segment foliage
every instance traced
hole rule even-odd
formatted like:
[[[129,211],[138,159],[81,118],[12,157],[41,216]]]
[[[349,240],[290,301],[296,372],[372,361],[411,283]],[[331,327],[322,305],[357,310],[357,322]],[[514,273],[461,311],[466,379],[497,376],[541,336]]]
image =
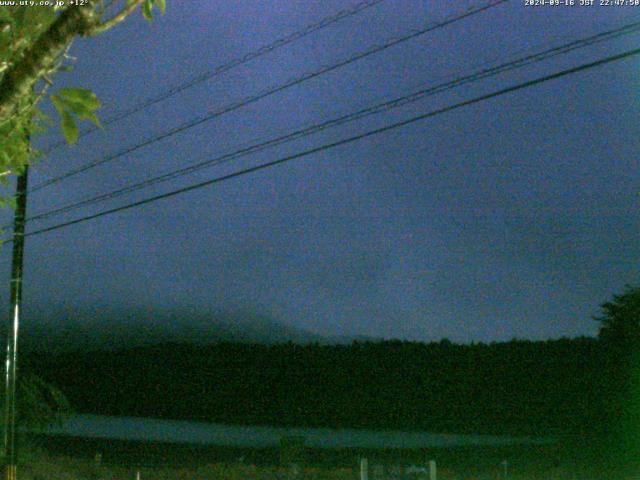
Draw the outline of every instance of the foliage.
[[[602,304],[602,315],[595,319],[600,322],[599,338],[610,343],[614,343],[627,348],[633,347],[637,347],[640,342],[640,288],[628,286],[623,294],[613,296],[613,300]]]
[[[154,6],[157,7],[161,14],[164,15],[166,8],[166,0],[146,0],[142,3],[141,10],[143,15],[147,20],[151,21],[153,17],[153,10]]]
[[[97,35],[113,27],[122,21],[139,6],[147,19],[151,21],[154,7],[163,14],[166,8],[165,0],[127,0],[117,13],[109,15],[102,1],[90,0],[83,6],[72,6],[67,3],[56,6],[54,1],[48,6],[24,6],[4,7],[0,10],[0,179],[6,182],[6,172],[19,173],[34,154],[30,149],[30,140],[32,136],[47,129],[52,122],[37,106],[44,97],[50,99],[58,113],[62,132],[68,143],[73,144],[78,140],[78,121],[90,121],[99,126],[96,111],[101,105],[94,93],[84,88],[62,88],[52,95],[48,92],[52,84],[52,76],[57,72],[70,70],[68,51],[75,37]]]
[[[18,423],[23,426],[32,427],[42,427],[63,420],[64,416],[71,413],[72,409],[66,397],[58,388],[39,377],[33,374],[29,374],[20,376],[18,386]]]
[[[17,397],[18,401],[17,410],[17,422],[21,427],[36,428],[36,429],[61,422],[68,414],[72,413],[71,405],[62,391],[52,384],[44,380],[39,376],[32,373],[26,373],[18,377],[17,390]],[[4,395],[0,396],[0,405],[4,404]],[[0,393],[4,394],[4,388]]]
[[[9,66],[17,62],[23,55],[28,46],[32,44],[51,25],[56,15],[53,7],[32,8],[26,7],[18,7],[8,8],[0,8],[0,75],[7,71]],[[18,171],[19,167],[27,163],[29,157],[28,136],[35,126],[33,122],[34,107],[37,100],[37,94],[33,92],[21,99],[14,114],[0,122],[0,170]]]
[[[614,295],[611,301],[602,304],[602,314],[594,319],[600,322],[599,338],[606,353],[602,367],[606,380],[604,384],[606,390],[604,394],[607,401],[603,406],[611,432],[615,434],[619,450],[615,454],[623,457],[640,458],[640,291],[638,287],[627,286],[622,294]]]
[[[100,103],[95,94],[89,90],[77,88],[73,89],[67,88],[61,88],[56,95],[51,95],[52,103],[60,115],[62,131],[68,143],[73,144],[78,140],[78,128],[75,121],[74,116],[81,120],[88,120],[92,122],[97,126],[101,125],[94,111],[100,107]]]

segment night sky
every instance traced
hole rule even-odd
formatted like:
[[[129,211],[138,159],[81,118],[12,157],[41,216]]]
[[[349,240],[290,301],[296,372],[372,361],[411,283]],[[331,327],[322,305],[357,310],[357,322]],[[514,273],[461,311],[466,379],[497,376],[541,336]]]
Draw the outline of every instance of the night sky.
[[[251,311],[283,323],[326,335],[361,335],[429,341],[445,337],[459,342],[549,338],[596,334],[599,304],[638,280],[639,233],[640,57],[632,58],[505,95],[388,132],[175,197],[27,239],[25,269],[25,323],[52,310],[90,307]],[[30,195],[28,210],[32,214],[102,193],[322,121],[523,55],[640,20],[640,7],[529,7],[514,0],[333,71]],[[56,76],[56,85],[91,87],[103,102],[100,118],[107,118],[169,88],[354,4],[345,0],[193,1],[169,0],[167,14],[150,25],[138,13],[116,29],[98,38],[76,41],[71,52],[77,59],[74,72]],[[133,115],[37,161],[29,181],[34,185],[131,145],[188,120],[421,27],[484,1],[387,0],[373,7]],[[27,225],[34,230],[281,157],[566,68],[639,46],[637,33],[447,92],[405,107],[342,126],[220,166],[207,169],[117,199]],[[0,254],[8,285],[11,249],[5,245]],[[59,130],[36,141],[41,148],[59,140]]]

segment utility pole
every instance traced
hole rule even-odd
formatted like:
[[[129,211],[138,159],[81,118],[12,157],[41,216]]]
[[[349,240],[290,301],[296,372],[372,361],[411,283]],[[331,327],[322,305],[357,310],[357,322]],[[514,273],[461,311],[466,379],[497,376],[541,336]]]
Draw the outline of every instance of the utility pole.
[[[4,480],[17,480],[16,423],[16,388],[18,333],[21,312],[24,241],[24,236],[27,198],[28,165],[25,165],[24,169],[17,178],[16,195],[16,207],[14,217],[14,221],[10,299],[11,313],[7,337],[5,389],[4,422],[3,452],[4,456]]]

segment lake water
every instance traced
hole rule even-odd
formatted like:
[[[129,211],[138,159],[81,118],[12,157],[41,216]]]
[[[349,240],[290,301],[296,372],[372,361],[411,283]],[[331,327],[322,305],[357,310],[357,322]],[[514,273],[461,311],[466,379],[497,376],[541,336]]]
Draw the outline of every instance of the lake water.
[[[50,427],[41,432],[51,435],[61,435],[87,438],[155,442],[178,443],[218,446],[263,448],[268,447],[277,447],[283,437],[304,437],[306,445],[315,448],[367,448],[378,449],[385,448],[416,449],[433,447],[474,446],[499,446],[545,444],[550,443],[550,439],[537,439],[521,437],[478,435],[437,434],[425,432],[379,431],[352,429],[295,428],[229,425],[200,422],[165,420],[129,417],[114,417],[82,414],[69,417],[63,424]]]

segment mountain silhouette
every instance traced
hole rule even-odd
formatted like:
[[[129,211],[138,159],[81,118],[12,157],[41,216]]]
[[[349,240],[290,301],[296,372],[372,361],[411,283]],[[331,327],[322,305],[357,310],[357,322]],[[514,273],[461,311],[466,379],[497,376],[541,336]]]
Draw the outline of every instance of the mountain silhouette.
[[[132,309],[104,307],[90,308],[61,309],[25,317],[21,323],[20,336],[20,350],[56,353],[77,350],[113,350],[172,342],[202,345],[220,342],[274,344],[291,342],[297,344],[347,344],[353,341],[351,337],[325,336],[281,323],[265,315],[240,310],[208,312],[186,308],[168,310],[136,308]]]

